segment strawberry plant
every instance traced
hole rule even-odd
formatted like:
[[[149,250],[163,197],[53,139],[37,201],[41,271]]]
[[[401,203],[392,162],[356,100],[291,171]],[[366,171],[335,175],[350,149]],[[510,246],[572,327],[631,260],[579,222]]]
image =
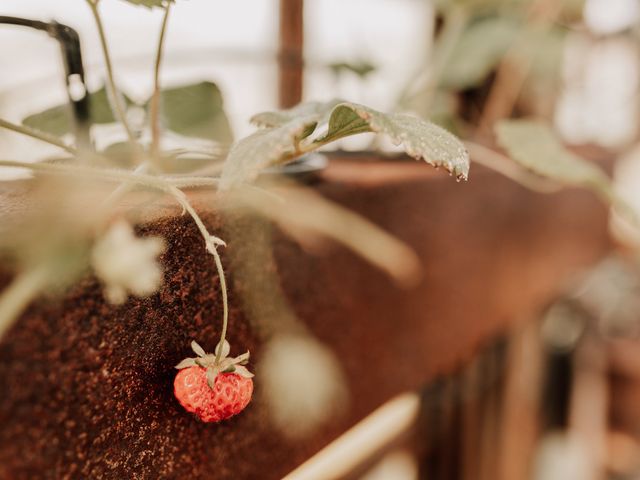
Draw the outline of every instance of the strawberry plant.
[[[193,220],[202,237],[202,250],[192,254],[210,256],[217,270],[223,305],[220,334],[214,354],[208,354],[194,341],[191,345],[197,356],[179,362],[174,387],[178,402],[206,422],[219,421],[241,412],[250,401],[253,384],[247,367],[248,353],[231,359],[226,339],[229,313],[225,273],[220,251],[226,245],[224,239],[209,230],[185,192],[192,187],[214,189],[221,204],[230,200],[272,220],[286,231],[311,231],[335,239],[400,282],[415,281],[418,264],[414,253],[401,242],[359,216],[323,198],[302,186],[293,187],[286,181],[261,181],[265,174],[346,137],[369,132],[388,138],[412,157],[449,172],[458,180],[468,178],[469,158],[462,142],[444,129],[428,121],[403,113],[385,113],[344,100],[299,105],[289,110],[260,113],[253,117],[256,132],[231,144],[230,128],[222,110],[219,90],[210,82],[176,88],[163,88],[160,82],[165,38],[173,2],[169,0],[126,0],[136,6],[163,10],[153,73],[153,89],[147,101],[139,104],[127,97],[118,85],[100,12],[100,3],[112,0],[86,0],[100,38],[106,74],[105,88],[80,95],[89,105],[90,130],[73,128],[77,121],[63,105],[26,117],[21,124],[0,119],[0,127],[25,135],[57,147],[61,153],[55,158],[33,163],[14,159],[0,159],[0,167],[17,167],[30,171],[37,182],[32,196],[45,207],[48,222],[31,210],[18,217],[4,250],[19,272],[0,297],[0,337],[33,299],[53,286],[65,288],[90,271],[103,283],[106,299],[115,304],[125,302],[128,295],[147,296],[158,290],[163,277],[156,257],[165,249],[162,239],[137,237],[127,219],[137,206],[123,207],[122,200],[132,190],[171,197]],[[311,350],[320,365],[334,368],[323,350],[309,340],[301,343],[296,340],[290,343]],[[95,130],[95,125],[113,125],[122,135],[116,141],[106,145]],[[207,147],[199,152],[193,148],[190,138],[208,139]],[[143,112],[142,120],[133,118],[133,112]],[[92,209],[90,218],[80,210]],[[171,138],[172,147],[162,141]]]

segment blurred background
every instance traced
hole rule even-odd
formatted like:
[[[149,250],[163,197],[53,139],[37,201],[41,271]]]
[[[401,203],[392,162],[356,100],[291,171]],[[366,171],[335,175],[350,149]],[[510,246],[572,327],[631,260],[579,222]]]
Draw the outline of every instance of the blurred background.
[[[303,37],[283,33],[284,14],[278,0],[178,1],[172,12],[166,43],[166,62],[162,72],[163,84],[177,86],[204,80],[217,84],[235,139],[253,131],[248,119],[255,113],[303,101],[344,98],[387,111],[407,111],[434,120],[460,136],[495,148],[491,129],[499,118],[536,117],[547,121],[566,145],[585,149],[612,172],[617,193],[640,213],[640,101],[640,1],[636,0],[309,0],[304,2]],[[573,272],[563,287],[540,311],[522,312],[530,321],[516,332],[508,332],[479,352],[473,363],[427,387],[429,409],[462,402],[474,368],[485,372],[485,383],[474,406],[476,416],[492,419],[495,429],[484,440],[497,442],[492,453],[466,441],[468,417],[447,412],[435,431],[421,424],[410,402],[399,407],[430,443],[417,453],[414,443],[391,444],[366,464],[372,469],[361,478],[373,479],[456,478],[465,479],[640,479],[640,273],[637,228],[612,214],[610,254],[592,268]],[[39,32],[0,25],[0,117],[17,122],[34,113],[66,102],[67,95],[58,45]],[[162,12],[132,7],[124,2],[103,0],[101,7],[120,87],[134,102],[145,102],[152,89],[152,66]],[[99,42],[89,10],[79,0],[4,0],[0,14],[68,24],[80,33],[89,90],[102,87],[105,75]],[[34,161],[49,156],[55,150],[9,132],[0,131],[0,156]],[[283,59],[299,46],[302,62],[289,86],[302,85],[301,93],[289,92],[282,78]],[[346,150],[392,147],[365,137],[340,144]],[[354,452],[364,447],[356,442],[343,447]],[[8,170],[1,173],[5,178],[18,174]],[[459,467],[464,456],[467,468]]]
[[[437,6],[427,0],[329,0],[307,2],[305,6],[304,51],[305,62],[304,99],[324,100],[340,96],[387,109],[394,107],[403,90],[428,62],[437,23]],[[570,5],[572,18],[566,18],[557,26],[557,36],[536,48],[551,63],[561,55],[562,97],[555,106],[554,116],[566,139],[572,143],[592,142],[609,146],[618,146],[633,139],[636,130],[637,110],[631,101],[637,88],[637,48],[635,36],[639,6],[635,0],[585,0],[571,0]],[[238,136],[249,132],[248,119],[255,111],[276,107],[279,6],[276,0],[240,0],[224,6],[205,0],[193,0],[175,5],[167,37],[166,54],[170,66],[165,73],[171,81],[179,81],[178,65],[184,78],[214,75],[224,94],[226,106]],[[153,33],[161,20],[162,12],[132,7],[123,2],[113,1],[100,5],[117,69],[122,72],[123,87],[130,95],[147,96],[151,87],[150,73],[157,40]],[[20,91],[38,89],[45,85],[52,103],[64,99],[63,85],[49,80],[62,77],[57,45],[36,32],[18,28],[4,27],[0,33],[4,48],[0,51],[3,73],[0,80],[4,109],[15,108],[6,98]],[[62,0],[54,3],[43,0],[5,1],[2,14],[42,20],[55,20],[73,27],[81,35],[85,62],[92,86],[102,84],[102,60],[98,37],[89,10],[76,0]],[[466,44],[467,72],[459,71],[459,85],[470,82],[469,76],[480,76],[487,67],[475,57],[475,53],[500,57],[507,38],[514,39],[506,21],[495,29],[485,28],[484,48]],[[518,10],[526,14],[530,1],[500,2],[503,17],[509,19]],[[487,17],[487,12],[476,6],[480,17]],[[574,14],[584,11],[578,20]]]
[[[304,100],[329,100],[338,96],[386,109],[393,105],[400,90],[416,70],[416,62],[426,58],[432,31],[433,6],[427,2],[411,0],[347,1],[330,0],[305,4],[305,59]],[[225,106],[237,138],[253,131],[248,120],[255,112],[277,108],[278,82],[277,60],[278,48],[279,2],[275,0],[243,0],[225,5],[205,0],[176,3],[166,41],[166,68],[162,69],[165,84],[179,84],[203,78],[213,79],[222,90]],[[0,53],[3,74],[0,80],[0,108],[4,116],[19,119],[44,107],[62,103],[66,97],[58,46],[43,34],[19,28],[6,27],[0,30],[0,40],[6,47]],[[142,100],[149,96],[152,86],[153,54],[157,44],[156,32],[163,12],[136,8],[119,1],[104,2],[101,7],[116,70],[120,73],[121,88],[129,95]],[[2,14],[65,23],[78,31],[82,39],[83,53],[90,89],[100,87],[105,81],[100,45],[90,12],[78,0],[65,0],[54,4],[44,1],[4,2]],[[370,74],[359,75],[349,70],[349,65],[371,67]],[[8,136],[5,140],[3,132],[3,141],[21,141]],[[366,22],[362,17],[362,10],[367,10]]]

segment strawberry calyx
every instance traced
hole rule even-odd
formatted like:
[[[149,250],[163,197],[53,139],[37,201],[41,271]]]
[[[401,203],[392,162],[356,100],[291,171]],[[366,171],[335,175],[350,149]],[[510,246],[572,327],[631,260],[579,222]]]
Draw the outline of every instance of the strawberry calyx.
[[[183,359],[175,368],[178,370],[196,366],[201,367],[206,369],[207,377],[207,382],[210,388],[215,387],[215,382],[219,374],[224,373],[234,373],[246,378],[251,378],[254,376],[245,366],[249,360],[249,351],[236,357],[229,357],[230,349],[230,344],[225,340],[216,346],[215,353],[211,354],[206,353],[202,347],[194,340],[191,343],[191,348],[197,356]]]

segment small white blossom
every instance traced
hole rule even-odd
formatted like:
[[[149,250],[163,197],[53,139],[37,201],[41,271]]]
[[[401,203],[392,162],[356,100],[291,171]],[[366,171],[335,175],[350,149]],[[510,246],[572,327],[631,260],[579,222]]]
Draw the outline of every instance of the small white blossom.
[[[291,437],[302,437],[308,435],[345,407],[347,395],[343,374],[337,359],[331,351],[319,342],[307,336],[281,335],[276,337],[267,344],[260,365],[259,378],[263,385],[262,392],[269,407],[272,420],[282,433]]]
[[[97,276],[105,284],[105,295],[108,301],[114,304],[120,304],[125,302],[129,293],[139,297],[144,297],[152,294],[158,289],[162,282],[162,270],[156,257],[166,249],[163,239],[156,237],[137,238],[129,224],[124,221],[120,221],[113,224],[109,229],[95,244],[91,256],[91,264]]]

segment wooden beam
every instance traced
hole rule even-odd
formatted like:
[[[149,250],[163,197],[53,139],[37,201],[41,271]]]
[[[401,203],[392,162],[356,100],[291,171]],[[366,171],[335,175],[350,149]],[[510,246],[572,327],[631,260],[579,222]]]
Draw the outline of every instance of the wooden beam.
[[[299,103],[302,98],[304,61],[303,56],[304,24],[303,13],[304,9],[303,0],[280,0],[280,26],[278,60],[279,70],[279,104],[281,108],[289,108]]]

